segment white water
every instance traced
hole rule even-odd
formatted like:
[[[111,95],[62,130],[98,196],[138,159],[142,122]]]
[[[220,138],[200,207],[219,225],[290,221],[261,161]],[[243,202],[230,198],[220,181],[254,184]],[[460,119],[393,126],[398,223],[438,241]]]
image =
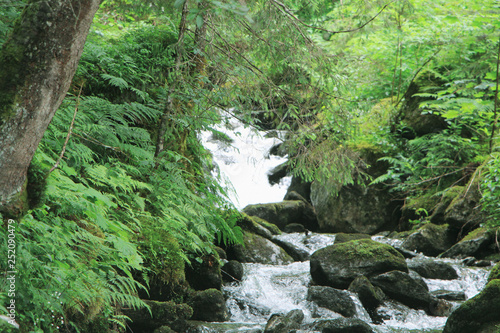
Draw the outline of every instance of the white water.
[[[290,183],[290,177],[284,178],[279,184],[271,186],[268,181],[267,173],[273,168],[287,161],[286,157],[269,155],[269,149],[283,141],[279,138],[265,136],[270,133],[245,126],[237,119],[226,114],[224,123],[213,128],[227,135],[233,141],[229,143],[216,139],[210,131],[205,131],[200,134],[203,145],[213,154],[213,160],[218,167],[222,176],[226,179],[223,183],[234,188],[234,192],[229,194],[229,198],[238,209],[242,209],[249,204],[277,202],[282,200]],[[280,137],[284,137],[284,132],[271,131]]]

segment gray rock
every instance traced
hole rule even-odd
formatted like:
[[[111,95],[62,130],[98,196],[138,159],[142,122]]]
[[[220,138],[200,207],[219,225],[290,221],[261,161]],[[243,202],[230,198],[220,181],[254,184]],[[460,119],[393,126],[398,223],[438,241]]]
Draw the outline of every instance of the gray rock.
[[[335,244],[324,248],[317,251],[311,255],[310,266],[310,270],[313,280],[316,284],[329,286],[340,289],[346,289],[355,278],[362,275],[369,277],[394,270],[408,271],[406,262],[403,256],[390,245],[384,244],[368,239],[362,239],[339,244]]]
[[[401,247],[407,250],[420,252],[428,256],[436,256],[450,248],[454,244],[455,234],[449,227],[448,225],[435,225],[430,223],[425,225],[409,236],[403,243]]]
[[[242,279],[244,274],[244,270],[243,265],[239,262],[235,260],[230,260],[221,268],[223,280],[227,282],[240,282]]]
[[[229,319],[229,314],[223,294],[219,290],[215,289],[209,289],[201,291],[195,292],[193,296],[188,299],[188,304],[193,308],[193,313],[192,320],[211,321],[219,321],[217,322],[225,321]]]
[[[399,271],[393,271],[369,278],[373,285],[380,287],[387,296],[404,304],[412,308],[423,309],[429,312],[431,303],[432,303],[433,299],[429,292],[427,285],[421,280],[412,278],[409,274]]]
[[[449,264],[441,262],[430,260],[424,261],[407,261],[408,268],[415,271],[421,276],[425,278],[433,279],[450,280],[457,279],[458,275],[455,269]]]
[[[440,255],[439,257],[452,258],[464,258],[472,256],[477,258],[481,256],[482,252],[487,249],[489,245],[493,242],[493,234],[485,229],[476,229],[468,235],[462,239],[462,240]]]
[[[316,303],[318,306],[323,307],[340,314],[346,317],[353,317],[356,313],[356,307],[353,301],[347,292],[329,287],[321,286],[311,286],[308,290],[307,296],[307,300]]]
[[[284,249],[286,253],[290,255],[295,261],[306,261],[310,259],[310,253],[306,251],[297,247],[291,243],[281,240],[277,238],[273,238],[272,241],[279,246]]]
[[[299,328],[304,318],[304,313],[300,310],[296,309],[291,311],[285,315],[273,314],[267,323],[265,328],[264,333],[289,333]]]
[[[230,258],[242,262],[247,262],[279,265],[292,263],[294,261],[292,257],[287,254],[285,250],[264,237],[245,231],[243,232],[243,236],[244,245],[238,244],[227,250],[228,256]]]
[[[202,262],[201,263],[195,260],[191,260],[191,265],[186,265],[185,269],[186,279],[191,287],[196,290],[203,290],[212,288],[220,290],[222,286],[222,279],[221,268],[219,262],[219,258],[213,255],[205,255],[201,257]]]
[[[436,290],[432,292],[431,293],[432,296],[438,299],[440,299],[452,301],[462,301],[466,300],[466,296],[464,292],[460,291],[461,292],[439,289],[441,290]]]
[[[286,226],[283,231],[287,233],[295,233],[306,232],[307,229],[301,224],[295,223],[291,223]]]
[[[274,185],[279,183],[281,179],[287,176],[288,171],[288,167],[286,162],[277,166],[272,169],[267,173],[269,184]]]
[[[350,284],[348,290],[357,293],[360,300],[363,306],[367,309],[369,313],[373,313],[376,308],[383,303],[385,296],[383,292],[380,288],[375,286],[371,283],[367,277],[363,276],[359,276]]]
[[[331,320],[325,321],[320,324],[321,330],[322,333],[374,333],[373,329],[368,324],[361,320],[357,318],[339,318]]]
[[[153,331],[163,326],[169,326],[174,323],[184,322],[188,319],[190,319],[193,314],[193,310],[188,304],[176,304],[172,301],[165,302],[151,301],[146,300],[145,303],[150,307],[150,312],[147,308],[133,309],[132,308],[126,309],[122,309],[123,314],[129,317],[131,321],[128,325],[133,329],[138,331],[141,330],[146,330]]]

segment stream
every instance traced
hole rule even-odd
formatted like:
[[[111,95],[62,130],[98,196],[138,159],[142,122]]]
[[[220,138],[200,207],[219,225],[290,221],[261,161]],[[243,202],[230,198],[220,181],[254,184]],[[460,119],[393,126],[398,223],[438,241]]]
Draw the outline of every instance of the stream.
[[[301,309],[305,315],[304,324],[311,323],[317,320],[338,318],[342,316],[306,300],[307,290],[311,283],[309,260],[283,265],[268,265],[252,263],[244,263],[244,276],[241,282],[224,285],[223,292],[227,299],[226,303],[231,315],[230,321],[222,323],[203,323],[201,332],[211,333],[222,332],[263,332],[267,321],[275,313],[284,314],[295,309]],[[232,143],[217,140],[210,131],[200,134],[205,146],[211,150],[215,162],[226,178],[227,184],[233,184],[234,190],[230,198],[239,210],[250,204],[282,201],[290,181],[288,177],[273,187],[268,183],[266,173],[274,167],[286,161],[286,157],[270,156],[269,149],[281,141],[280,136],[271,138],[265,133],[244,126],[235,118],[228,118],[225,126],[221,125],[217,129],[232,139]],[[378,310],[385,318],[381,324],[373,324],[355,293],[350,294],[356,305],[357,311],[356,317],[370,324],[375,332],[383,333],[396,332],[441,332],[446,322],[446,317],[429,316],[422,310],[415,310],[393,300],[385,302]],[[450,280],[424,279],[430,292],[440,290],[464,292],[467,300],[478,293],[485,285],[489,272],[487,268],[466,267],[458,260],[432,258],[452,265],[459,275],[458,279]],[[318,249],[334,244],[335,234],[303,233],[284,233],[276,237],[312,254]],[[396,246],[401,241],[373,235],[373,240]],[[430,259],[420,254],[406,261],[426,260]],[[313,330],[300,330],[296,332],[317,332]],[[453,302],[454,306],[458,306],[459,302]]]

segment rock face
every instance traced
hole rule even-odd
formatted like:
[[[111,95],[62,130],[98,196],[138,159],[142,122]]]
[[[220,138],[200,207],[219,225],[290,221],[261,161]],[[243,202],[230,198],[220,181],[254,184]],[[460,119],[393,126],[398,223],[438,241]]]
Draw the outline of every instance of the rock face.
[[[124,315],[128,316],[132,322],[128,324],[135,332],[150,332],[158,328],[166,325],[169,326],[176,322],[183,321],[190,319],[193,314],[193,309],[186,304],[176,304],[171,301],[166,302],[148,301],[144,302],[150,307],[151,313],[146,308],[136,309],[127,309],[123,310]]]
[[[264,333],[286,333],[293,332],[294,330],[299,328],[304,318],[304,313],[300,310],[293,310],[283,316],[284,315],[273,314],[267,323],[265,328]]]
[[[425,278],[434,279],[450,280],[457,279],[458,275],[455,269],[449,264],[441,262],[430,260],[421,262],[419,261],[408,261],[408,268],[416,272],[421,276]]]
[[[435,225],[430,223],[425,225],[412,234],[405,240],[401,246],[405,249],[412,251],[422,252],[424,255],[431,256],[436,256],[450,248],[454,243],[456,235],[449,227],[448,225]]]
[[[399,271],[392,271],[374,277],[370,279],[373,285],[380,287],[386,295],[412,308],[423,309],[429,312],[433,299],[429,292],[427,285],[423,281],[412,278],[409,274]]]
[[[318,306],[323,307],[340,314],[345,317],[353,317],[356,313],[356,308],[354,303],[347,292],[329,287],[321,286],[312,286],[308,289],[307,300],[316,303]]]
[[[443,333],[490,333],[499,332],[495,325],[500,325],[500,280],[496,279],[488,283],[484,289],[479,294],[463,303],[450,315],[446,323]]]
[[[251,216],[256,216],[276,225],[282,230],[289,224],[294,223],[298,223],[304,225],[305,228],[312,231],[318,230],[318,222],[313,207],[307,203],[301,200],[290,200],[277,203],[261,204],[249,205],[243,209],[243,212]]]
[[[294,261],[292,257],[287,254],[284,249],[283,249],[264,237],[245,231],[244,232],[244,245],[238,244],[227,250],[228,258],[236,260],[240,262],[248,262],[266,264],[272,264],[279,265],[292,263]]]
[[[229,319],[229,314],[226,305],[224,297],[220,291],[215,289],[208,289],[201,291],[195,292],[193,296],[188,300],[188,304],[192,307],[193,311],[192,320],[210,321],[219,321],[217,322],[225,321]]]
[[[490,244],[493,242],[493,234],[485,229],[476,229],[446,251],[440,255],[440,257],[451,258],[464,258],[472,256],[478,259],[482,257],[483,252],[485,252]]]
[[[372,186],[350,185],[339,188],[333,185],[326,185],[315,182],[311,188],[311,199],[318,217],[319,227],[322,232],[328,232],[337,233],[341,232],[348,233],[361,233],[372,234],[384,230],[390,230],[396,226],[399,216],[396,214],[398,205],[393,199],[387,188],[380,186]]]
[[[393,270],[408,271],[405,259],[399,252],[392,247],[386,244],[379,243],[369,239],[362,239],[339,244],[335,244],[324,248],[317,251],[311,255],[310,266],[311,276],[316,284],[321,285],[329,286],[340,289],[347,289],[350,284],[356,277],[364,275],[370,277]]]
[[[222,286],[222,277],[220,265],[219,260],[216,256],[212,255],[206,255],[202,257],[201,256],[202,262],[200,263],[194,259],[190,265],[186,265],[186,278],[192,288],[196,290],[203,290],[213,288],[220,290]]]

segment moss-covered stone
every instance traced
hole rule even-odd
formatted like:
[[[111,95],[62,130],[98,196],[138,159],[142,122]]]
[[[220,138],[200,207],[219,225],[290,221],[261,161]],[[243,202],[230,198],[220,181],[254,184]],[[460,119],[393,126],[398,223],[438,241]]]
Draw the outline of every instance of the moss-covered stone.
[[[459,242],[454,245],[449,249],[440,255],[440,257],[453,258],[464,258],[473,256],[478,259],[481,259],[487,255],[490,254],[489,247],[493,242],[494,235],[491,231],[484,228],[479,228],[469,233],[467,236],[466,236]]]
[[[257,216],[250,216],[244,213],[241,213],[241,217],[237,223],[242,229],[259,235],[268,239],[272,238],[273,235],[278,235],[282,233],[278,226],[267,221]]]
[[[150,301],[145,301],[151,310],[149,312],[147,308],[137,309],[124,309],[123,313],[130,318],[132,322],[128,325],[135,331],[152,331],[162,326],[170,326],[173,322],[184,321],[191,318],[193,314],[193,310],[188,304],[177,304],[171,301],[166,302]]]
[[[450,315],[446,323],[443,333],[494,333],[498,332],[497,325],[500,325],[500,279],[494,279],[488,283],[484,289],[476,296],[466,301]]]
[[[493,268],[490,272],[490,273],[488,277],[488,282],[489,282],[496,279],[500,279],[500,262],[498,262]]]
[[[228,312],[223,294],[219,290],[215,289],[206,289],[208,290],[199,291],[193,294],[188,301],[188,304],[193,308],[193,313],[192,320],[211,321],[225,321],[229,319],[229,312]]]
[[[363,305],[367,310],[371,316],[374,314],[374,310],[380,305],[381,305],[385,297],[384,293],[380,288],[375,286],[371,283],[367,277],[363,276],[359,276],[349,285],[348,290],[357,293],[360,300]]]
[[[456,236],[454,230],[447,225],[437,225],[430,223],[420,228],[415,232],[413,233],[403,242],[402,247],[407,250],[421,252],[426,255],[431,256],[436,256],[450,248],[454,244],[454,240]]]
[[[218,255],[216,254],[210,254],[197,258],[199,260],[192,260],[190,265],[186,266],[185,273],[186,271],[186,279],[194,290],[202,290],[214,288],[220,290],[222,286],[222,277],[221,268]]]
[[[244,230],[243,235],[244,245],[237,244],[227,250],[228,258],[243,262],[249,262],[265,264],[275,264],[279,265],[284,264],[288,264],[294,261],[292,257],[287,254],[285,250],[264,237],[252,233]]]
[[[346,289],[353,280],[358,276],[363,275],[369,277],[394,270],[408,272],[407,266],[404,256],[391,246],[374,241],[370,239],[362,239],[339,244],[332,245],[319,250],[312,254],[310,264],[311,275],[315,283],[341,289]]]

